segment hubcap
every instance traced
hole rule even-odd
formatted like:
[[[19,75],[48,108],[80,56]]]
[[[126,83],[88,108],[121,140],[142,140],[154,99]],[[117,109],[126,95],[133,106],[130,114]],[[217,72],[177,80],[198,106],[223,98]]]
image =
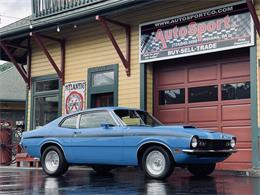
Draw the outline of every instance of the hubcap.
[[[60,158],[59,160],[59,156],[57,152],[55,151],[52,151],[48,152],[45,158],[45,167],[49,170],[47,171],[54,172],[58,169]]]
[[[164,155],[159,151],[153,151],[149,153],[146,159],[146,166],[148,171],[153,175],[160,175],[165,169],[166,161]]]

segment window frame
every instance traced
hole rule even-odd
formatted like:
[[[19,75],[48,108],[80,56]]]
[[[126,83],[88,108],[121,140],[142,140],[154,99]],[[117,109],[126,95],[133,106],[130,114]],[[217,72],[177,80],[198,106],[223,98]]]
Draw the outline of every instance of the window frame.
[[[31,108],[30,109],[30,129],[34,129],[36,128],[35,123],[35,118],[36,112],[35,108],[36,104],[36,98],[45,97],[49,97],[58,96],[58,117],[61,116],[62,110],[62,84],[60,80],[57,76],[56,73],[55,75],[51,75],[35,77],[32,78],[32,83],[30,99]],[[49,81],[51,80],[57,80],[58,82],[58,89],[56,90],[46,91],[40,92],[36,92],[36,83],[38,82],[45,81]]]
[[[91,108],[92,107],[93,95],[95,95],[105,93],[113,93],[114,105],[114,106],[118,106],[118,64],[114,64],[112,65],[108,65],[99,67],[89,68],[88,70],[88,74],[87,78],[88,82],[87,89],[87,108]],[[114,84],[101,86],[92,86],[93,80],[93,74],[98,73],[107,72],[110,71],[114,71]]]

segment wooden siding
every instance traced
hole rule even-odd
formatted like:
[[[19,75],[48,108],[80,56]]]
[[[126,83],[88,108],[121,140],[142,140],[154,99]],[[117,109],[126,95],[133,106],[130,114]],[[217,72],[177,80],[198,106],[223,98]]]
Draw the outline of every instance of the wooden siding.
[[[258,94],[258,126],[260,126],[260,108],[259,103],[260,99],[259,92],[260,92],[259,90],[260,84],[259,86],[260,82],[259,67],[260,66],[259,62],[260,58],[260,38],[258,34],[256,32],[256,41],[257,57],[257,74],[258,72],[257,80],[258,88],[257,86],[258,91],[257,96]],[[258,17],[260,18],[260,1],[256,1],[255,7],[257,12]]]
[[[220,1],[208,1],[206,4],[205,1],[192,1],[192,3],[187,3],[187,1],[165,1],[144,7],[139,8],[135,8],[135,10],[126,11],[122,14],[112,15],[109,18],[122,21],[131,25],[131,77],[127,77],[123,66],[116,52],[101,26],[98,22],[94,21],[86,23],[79,23],[77,28],[73,28],[73,24],[64,26],[60,26],[61,31],[57,33],[55,28],[48,32],[44,32],[44,34],[59,37],[66,37],[66,53],[65,82],[77,81],[82,80],[87,80],[87,68],[102,66],[113,64],[119,64],[118,95],[118,106],[140,107],[140,75],[139,52],[139,24],[142,23],[173,16],[175,16],[227,3],[228,2],[225,0]],[[48,75],[56,73],[40,49],[35,45],[33,46],[32,63],[32,77]],[[125,37],[124,30],[111,24],[111,28],[115,37],[123,51],[125,53]],[[152,74],[148,68],[148,74],[147,78],[151,81],[146,82],[149,86],[147,98],[147,109],[152,113],[152,104],[153,100],[152,89]],[[57,43],[52,43],[45,41],[51,54],[59,65],[60,62],[60,49]],[[62,110],[64,114],[64,100],[63,98]],[[30,111],[30,98],[29,96],[28,109]],[[28,119],[30,119],[30,113],[28,113]]]

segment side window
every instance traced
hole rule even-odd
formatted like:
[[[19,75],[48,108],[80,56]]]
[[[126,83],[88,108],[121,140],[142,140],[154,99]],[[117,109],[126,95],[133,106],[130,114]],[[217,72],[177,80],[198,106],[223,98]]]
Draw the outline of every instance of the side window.
[[[61,125],[61,127],[66,128],[76,129],[77,119],[78,115],[74,115],[74,116],[69,117],[64,120]]]
[[[116,124],[115,122],[107,111],[98,111],[96,112],[92,112],[86,113],[81,115],[80,124],[80,128],[96,128],[101,127],[102,122],[103,123],[107,123],[115,126]]]
[[[227,100],[244,99],[249,99],[250,97],[250,82],[244,82],[242,83],[234,83],[222,84],[221,88],[222,92],[222,100]]]
[[[159,103],[160,105],[173,104],[178,104],[185,103],[185,89],[183,88],[179,89],[173,89],[163,90],[159,91]]]
[[[216,101],[218,100],[218,86],[216,85],[213,85],[209,86],[193,87],[188,89],[188,95],[189,103],[201,102]]]

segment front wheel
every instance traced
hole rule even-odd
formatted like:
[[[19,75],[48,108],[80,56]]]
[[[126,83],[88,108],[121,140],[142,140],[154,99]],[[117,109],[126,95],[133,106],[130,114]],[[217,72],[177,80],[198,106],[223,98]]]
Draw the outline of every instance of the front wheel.
[[[54,146],[48,146],[44,151],[41,158],[41,162],[43,170],[45,173],[51,176],[60,176],[66,173],[68,169],[68,165],[64,156],[62,152],[58,147]]]
[[[161,180],[166,178],[172,174],[174,167],[173,160],[169,153],[163,148],[159,146],[151,146],[153,147],[149,147],[144,153],[144,154],[142,158],[142,167],[147,177],[154,179],[159,179]]]
[[[188,166],[188,168],[189,172],[195,176],[201,177],[206,176],[207,176],[212,173],[215,169],[216,164],[214,163],[212,164],[208,164],[192,165]]]

